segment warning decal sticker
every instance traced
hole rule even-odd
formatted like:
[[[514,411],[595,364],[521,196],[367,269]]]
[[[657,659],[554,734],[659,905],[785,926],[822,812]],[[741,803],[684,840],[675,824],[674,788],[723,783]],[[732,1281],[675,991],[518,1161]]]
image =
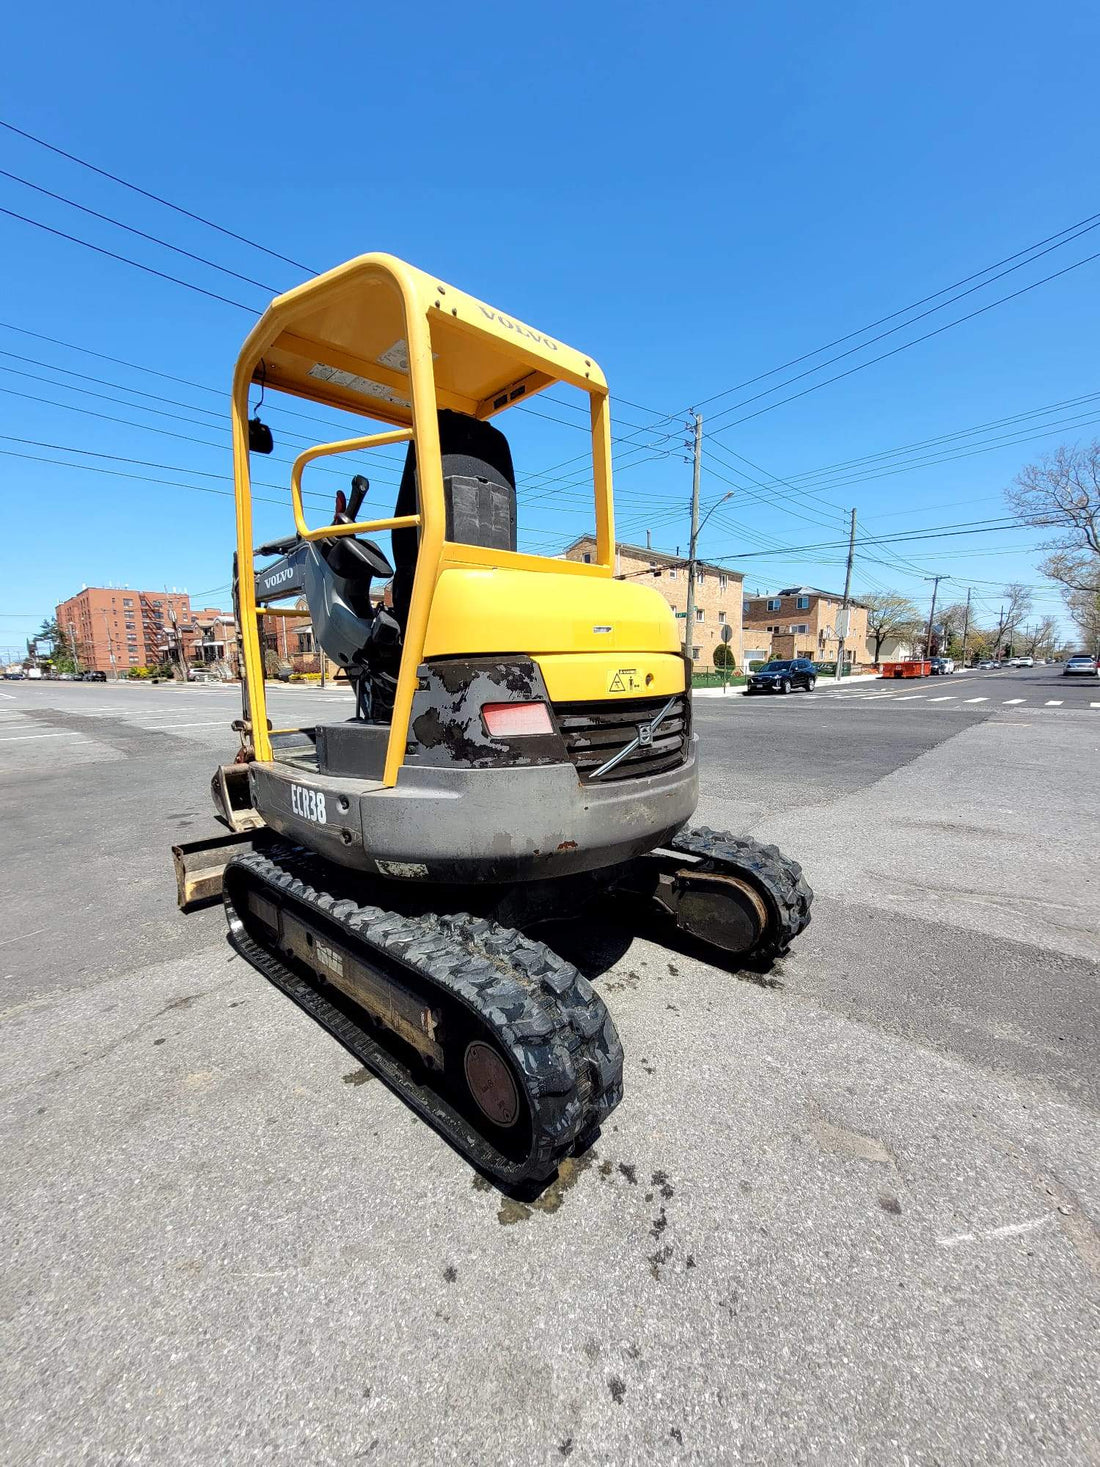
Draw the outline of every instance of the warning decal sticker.
[[[642,676],[636,668],[620,668],[607,676],[607,693],[622,694],[639,692],[643,690],[643,681]]]

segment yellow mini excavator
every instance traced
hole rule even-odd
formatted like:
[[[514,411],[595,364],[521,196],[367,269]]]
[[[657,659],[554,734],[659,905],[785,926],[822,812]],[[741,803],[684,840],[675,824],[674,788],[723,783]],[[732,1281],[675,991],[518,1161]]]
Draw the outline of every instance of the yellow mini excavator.
[[[221,893],[235,949],[330,1031],[481,1169],[505,1185],[540,1181],[593,1134],[622,1097],[622,1049],[608,1009],[575,967],[530,933],[549,918],[580,917],[613,890],[647,899],[682,931],[746,962],[768,963],[808,924],[812,896],[799,867],[768,845],[686,825],[698,801],[689,671],[672,610],[655,588],[615,577],[609,389],[594,359],[391,256],[368,253],[276,298],[247,338],[236,367],[231,401],[237,525],[234,591],[242,657],[241,751],[213,777],[215,805],[232,835],[175,849],[181,906]],[[516,475],[499,416],[556,383],[579,389],[589,401],[596,550],[583,562],[518,552]],[[289,486],[295,533],[254,548],[249,454],[271,450],[271,431],[248,409],[252,383],[379,421],[385,431],[309,448],[294,461]],[[354,716],[297,729],[273,728],[266,712],[263,630],[275,615],[301,615],[303,597],[316,643],[341,669],[354,695]],[[357,474],[337,496],[332,524],[307,524],[301,479],[312,461],[406,444],[394,514],[384,519],[360,519],[368,481]],[[390,533],[390,555],[371,538]]]

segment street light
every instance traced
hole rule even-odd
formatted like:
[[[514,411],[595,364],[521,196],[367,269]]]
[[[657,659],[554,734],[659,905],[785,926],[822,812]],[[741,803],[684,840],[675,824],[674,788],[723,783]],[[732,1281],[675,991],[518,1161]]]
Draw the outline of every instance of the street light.
[[[721,504],[733,496],[734,490],[726,493],[712,505],[701,522],[692,524],[689,550],[686,619],[687,623],[684,642],[686,657],[690,666],[693,660],[693,626],[695,618],[695,582],[696,548],[699,535],[711,516]]]

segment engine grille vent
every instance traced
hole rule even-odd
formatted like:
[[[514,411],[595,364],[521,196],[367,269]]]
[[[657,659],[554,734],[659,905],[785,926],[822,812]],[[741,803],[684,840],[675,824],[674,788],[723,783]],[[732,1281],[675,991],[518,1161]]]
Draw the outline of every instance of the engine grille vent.
[[[597,770],[634,740],[642,727],[649,724],[669,702],[668,696],[630,700],[613,700],[555,704],[555,712],[570,760],[574,763],[583,781],[589,781]],[[616,766],[600,778],[600,783],[659,773],[678,767],[685,762],[688,728],[684,696],[679,695],[647,745],[640,744]]]

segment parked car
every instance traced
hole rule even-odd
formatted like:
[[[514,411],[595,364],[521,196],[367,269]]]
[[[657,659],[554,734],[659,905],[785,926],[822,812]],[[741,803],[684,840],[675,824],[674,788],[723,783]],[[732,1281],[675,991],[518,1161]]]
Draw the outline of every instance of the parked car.
[[[979,662],[978,666],[979,670],[992,670],[996,665],[995,663],[989,660]]]
[[[81,680],[91,682],[107,682],[107,677],[105,671],[93,669],[83,673]]]
[[[1017,665],[1022,668],[1031,668],[1035,666],[1035,660],[1031,657],[1021,657],[1018,661]]]
[[[1063,669],[1063,675],[1070,675],[1097,676],[1099,670],[1097,660],[1088,654],[1078,654],[1067,659]]]
[[[954,660],[950,658],[939,657],[935,657],[931,659],[930,669],[931,675],[950,675],[954,673],[956,669],[956,665]]]
[[[197,669],[190,669],[188,673],[188,679],[190,682],[203,683],[216,683],[220,681],[216,674],[205,670]]]
[[[22,669],[9,669],[4,672],[4,676],[5,680],[24,680],[25,675]]]
[[[808,659],[770,660],[763,668],[748,677],[746,694],[773,692],[786,694],[798,686],[812,692],[817,680],[816,666]]]

